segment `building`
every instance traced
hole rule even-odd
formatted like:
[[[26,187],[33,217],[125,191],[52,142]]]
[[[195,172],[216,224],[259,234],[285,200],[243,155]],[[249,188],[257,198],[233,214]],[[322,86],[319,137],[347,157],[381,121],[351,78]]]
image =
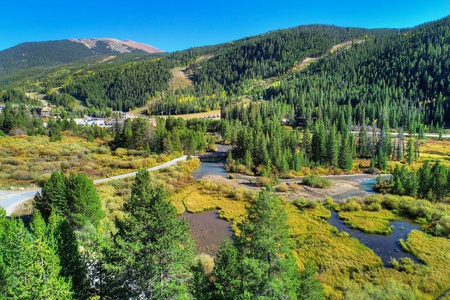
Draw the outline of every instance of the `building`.
[[[44,118],[45,117],[50,117],[51,111],[52,109],[49,107],[37,107],[36,110],[36,112],[39,116]]]

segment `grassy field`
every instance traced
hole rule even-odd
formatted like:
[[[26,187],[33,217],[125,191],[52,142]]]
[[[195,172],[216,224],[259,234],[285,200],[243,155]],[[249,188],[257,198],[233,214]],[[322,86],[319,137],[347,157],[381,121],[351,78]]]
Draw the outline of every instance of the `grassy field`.
[[[150,167],[170,160],[173,156],[159,155],[150,155],[141,151],[129,151],[121,148],[111,151],[103,141],[97,140],[90,142],[78,137],[64,136],[61,142],[50,142],[47,136],[19,136],[9,137],[0,137],[0,188],[5,188],[11,186],[24,186],[38,182],[47,178],[55,171],[63,170],[69,172],[84,173],[93,179],[123,174],[146,167]]]

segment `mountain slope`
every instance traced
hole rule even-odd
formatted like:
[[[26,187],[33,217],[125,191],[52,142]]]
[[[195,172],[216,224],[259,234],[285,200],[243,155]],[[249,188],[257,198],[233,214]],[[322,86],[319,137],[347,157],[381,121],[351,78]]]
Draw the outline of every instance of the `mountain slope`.
[[[74,62],[90,58],[100,57],[104,55],[116,55],[122,53],[136,52],[149,53],[160,53],[162,51],[152,46],[139,43],[128,40],[124,41],[120,41],[115,39],[81,39],[79,40],[72,39],[68,40],[63,40],[40,42],[31,42],[23,43],[0,52],[0,77],[32,68],[41,67],[51,67]]]

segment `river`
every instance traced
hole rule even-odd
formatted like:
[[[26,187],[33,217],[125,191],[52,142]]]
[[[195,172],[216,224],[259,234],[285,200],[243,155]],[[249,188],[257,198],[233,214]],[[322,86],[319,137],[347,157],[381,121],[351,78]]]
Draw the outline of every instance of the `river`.
[[[394,221],[389,224],[395,227],[390,235],[367,234],[359,230],[353,229],[338,218],[338,213],[332,210],[332,216],[328,221],[328,223],[336,227],[340,231],[348,232],[351,237],[356,238],[363,244],[373,250],[375,254],[381,258],[385,267],[390,267],[389,261],[392,257],[398,260],[403,257],[407,257],[411,259],[416,263],[421,263],[412,255],[403,251],[398,240],[402,239],[406,240],[407,236],[411,230],[421,230],[417,224],[413,224],[407,221]]]
[[[328,223],[334,226],[340,231],[345,231],[352,237],[357,238],[360,242],[373,250],[375,254],[381,257],[383,263],[386,267],[390,267],[389,262],[391,258],[399,259],[403,257],[409,257],[416,263],[420,263],[415,257],[401,249],[399,242],[400,238],[406,240],[408,233],[412,230],[420,230],[419,226],[405,221],[396,221],[390,223],[394,228],[393,232],[389,235],[366,234],[361,231],[353,229],[338,218],[338,214],[332,210],[332,216]],[[195,214],[185,213],[185,217],[189,221],[196,246],[197,253],[206,253],[212,255],[216,254],[223,239],[232,236],[231,223],[218,218],[217,211],[209,211],[203,213]],[[373,187],[376,181],[372,175],[360,174],[354,175],[332,176],[323,176],[333,181],[343,179],[358,182],[358,188],[344,193],[333,196],[334,199],[343,199],[354,196],[363,196],[369,194],[374,193]],[[193,173],[194,178],[199,179],[207,175],[218,175],[226,178],[228,174],[224,168],[225,160],[218,161],[203,161],[198,170]],[[383,175],[382,180],[388,179],[390,175]],[[291,181],[298,181],[298,178]],[[281,180],[284,182],[289,180]]]

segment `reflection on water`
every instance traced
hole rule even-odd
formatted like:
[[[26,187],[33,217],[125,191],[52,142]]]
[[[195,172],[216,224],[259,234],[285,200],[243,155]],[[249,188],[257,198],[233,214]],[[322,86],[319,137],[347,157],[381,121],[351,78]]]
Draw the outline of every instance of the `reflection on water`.
[[[228,173],[226,171],[224,167],[226,160],[221,159],[217,161],[210,160],[212,161],[202,161],[198,169],[194,172],[192,174],[195,179],[200,179],[204,176],[209,175],[217,175],[225,177],[227,177]]]
[[[183,215],[189,223],[191,232],[196,245],[196,254],[205,253],[214,256],[219,249],[222,242],[225,238],[231,238],[232,236],[231,223],[221,219],[218,216],[217,210],[194,214],[192,214],[187,212]]]
[[[403,257],[409,257],[416,263],[421,263],[414,256],[403,251],[399,243],[400,238],[406,240],[408,233],[412,230],[420,230],[419,225],[411,224],[405,221],[397,221],[389,223],[394,226],[393,232],[389,235],[366,234],[359,230],[353,229],[348,225],[344,224],[344,222],[338,218],[338,214],[334,211],[332,211],[332,217],[328,222],[339,230],[347,232],[350,236],[358,239],[361,243],[370,248],[381,258],[385,267],[390,267],[389,262],[391,258],[395,258],[398,260]]]

